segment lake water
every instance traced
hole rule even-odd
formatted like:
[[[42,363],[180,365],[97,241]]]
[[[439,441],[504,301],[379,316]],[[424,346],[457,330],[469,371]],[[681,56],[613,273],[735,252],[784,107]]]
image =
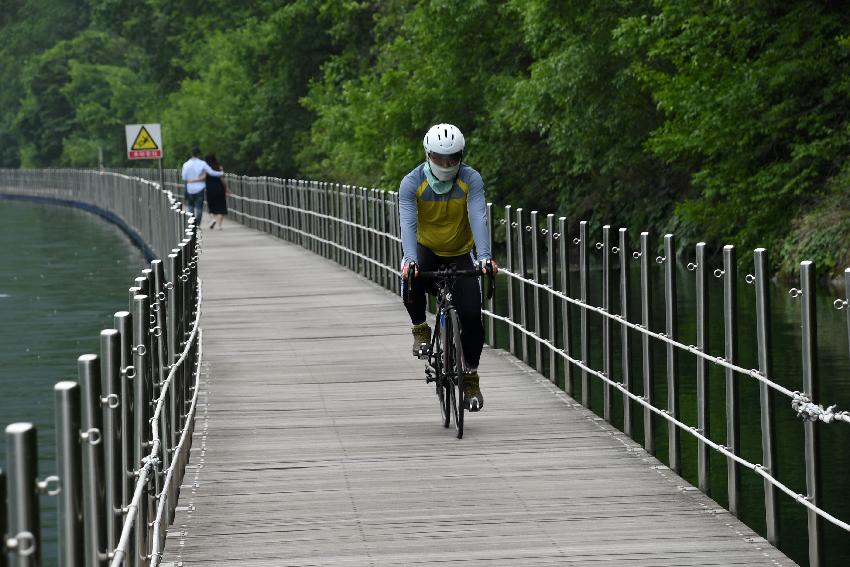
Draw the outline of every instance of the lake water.
[[[33,422],[37,427],[39,454],[39,478],[55,474],[53,385],[60,380],[77,380],[76,360],[80,354],[99,352],[99,332],[112,326],[113,314],[128,307],[128,289],[145,264],[143,256],[116,227],[96,216],[74,208],[0,200],[0,310],[0,428],[17,421]],[[56,565],[55,497],[43,496],[42,503],[43,539],[42,553],[45,565]],[[0,443],[0,462],[5,469],[5,444]]]

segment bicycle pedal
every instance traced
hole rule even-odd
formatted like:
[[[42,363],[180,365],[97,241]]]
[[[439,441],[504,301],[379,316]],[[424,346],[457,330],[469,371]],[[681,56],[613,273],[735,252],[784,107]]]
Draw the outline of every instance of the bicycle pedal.
[[[417,357],[421,360],[427,360],[430,354],[430,346],[424,343],[422,343],[419,348]]]

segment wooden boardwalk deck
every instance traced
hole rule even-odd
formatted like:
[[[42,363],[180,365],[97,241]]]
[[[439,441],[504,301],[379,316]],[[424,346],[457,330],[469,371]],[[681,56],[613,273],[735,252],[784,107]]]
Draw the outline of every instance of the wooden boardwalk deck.
[[[354,274],[299,247],[231,223],[223,230],[205,231],[201,269],[204,285],[204,376],[191,463],[184,482],[179,511],[165,550],[164,565],[489,565],[791,565],[795,564],[624,436],[549,384],[542,376],[504,352],[485,349],[481,367],[486,410],[468,417],[463,441],[441,427],[434,390],[424,382],[423,364],[408,355],[411,340],[406,314],[398,298]]]

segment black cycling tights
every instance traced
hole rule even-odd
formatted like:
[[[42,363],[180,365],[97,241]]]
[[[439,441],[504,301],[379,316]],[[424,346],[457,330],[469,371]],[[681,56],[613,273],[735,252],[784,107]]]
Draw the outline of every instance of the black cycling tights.
[[[462,278],[455,281],[452,291],[452,302],[458,313],[462,327],[461,339],[466,363],[469,368],[477,368],[484,343],[484,332],[481,313],[481,297],[480,280],[473,278]],[[421,271],[433,271],[453,263],[460,270],[473,269],[475,264],[470,254],[450,257],[440,257],[427,248],[417,243],[418,266]],[[413,325],[426,321],[426,282],[421,279],[414,279],[413,287],[410,295],[411,303],[405,305]]]

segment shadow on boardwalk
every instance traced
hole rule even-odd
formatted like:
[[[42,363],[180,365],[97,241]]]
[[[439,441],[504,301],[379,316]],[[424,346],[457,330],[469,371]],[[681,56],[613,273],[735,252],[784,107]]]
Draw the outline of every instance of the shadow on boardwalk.
[[[434,389],[424,382],[423,363],[409,357],[410,332],[406,314],[397,297],[333,263],[267,235],[229,223],[224,231],[205,231],[201,269],[204,286],[204,383],[191,461],[163,564],[204,565],[475,565],[610,564],[647,565],[795,565],[790,560],[623,435],[564,394],[530,368],[504,352],[485,349],[481,365],[486,411],[468,416],[463,441],[441,426]]]

